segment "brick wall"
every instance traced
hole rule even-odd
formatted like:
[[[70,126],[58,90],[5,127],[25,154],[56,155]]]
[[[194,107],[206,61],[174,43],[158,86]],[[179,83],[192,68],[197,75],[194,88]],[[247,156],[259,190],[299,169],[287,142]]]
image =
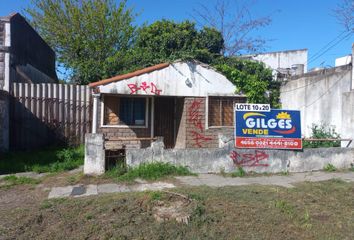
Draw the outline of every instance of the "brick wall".
[[[184,104],[181,115],[177,122],[177,130],[176,148],[219,148],[219,140],[220,136],[226,136],[232,139],[233,133],[233,127],[223,127],[205,128],[206,114],[206,98],[194,98],[190,97],[183,100]],[[150,138],[151,100],[149,103],[149,107],[148,128],[133,128],[111,127],[101,127],[101,104],[99,104],[98,111],[98,120],[99,124],[98,128],[98,132],[104,134],[105,138]],[[148,140],[141,141],[137,140],[130,140],[128,141],[106,141],[105,145],[107,149],[117,149],[122,148],[124,144],[126,148],[132,149],[144,148],[150,146],[150,141]]]
[[[233,127],[224,127],[210,128],[206,129],[205,125],[206,117],[206,98],[185,98],[185,102],[184,113],[186,116],[186,148],[219,148],[219,135],[232,137],[233,133]]]

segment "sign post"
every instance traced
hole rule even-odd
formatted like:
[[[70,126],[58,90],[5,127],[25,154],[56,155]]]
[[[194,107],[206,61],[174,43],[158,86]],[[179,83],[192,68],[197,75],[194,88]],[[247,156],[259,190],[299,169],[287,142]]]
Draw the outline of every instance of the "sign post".
[[[243,104],[235,104],[235,148],[252,148],[275,149],[302,149],[300,111],[287,110],[271,109],[269,104]]]

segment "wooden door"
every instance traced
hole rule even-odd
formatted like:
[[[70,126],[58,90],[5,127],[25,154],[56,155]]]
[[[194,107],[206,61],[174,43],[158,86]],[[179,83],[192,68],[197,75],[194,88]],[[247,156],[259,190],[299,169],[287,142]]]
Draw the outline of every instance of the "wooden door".
[[[155,137],[161,136],[164,137],[164,143],[166,148],[174,148],[175,142],[175,99],[172,97],[159,97],[155,98],[155,108],[154,113],[155,111],[154,126],[154,133]]]

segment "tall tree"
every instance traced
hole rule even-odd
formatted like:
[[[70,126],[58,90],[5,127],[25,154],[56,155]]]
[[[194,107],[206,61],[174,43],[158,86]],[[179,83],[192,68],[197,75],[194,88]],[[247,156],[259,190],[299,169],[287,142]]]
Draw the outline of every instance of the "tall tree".
[[[263,50],[267,40],[259,36],[251,35],[259,29],[269,25],[271,22],[270,16],[264,16],[256,18],[251,17],[250,6],[254,5],[254,1],[247,1],[241,2],[241,0],[234,0],[230,2],[229,0],[217,0],[211,8],[204,4],[200,4],[199,8],[194,9],[192,16],[200,25],[206,25],[218,30],[222,35],[225,42],[225,47],[223,54],[231,56],[243,53],[254,53]]]
[[[215,56],[219,56],[223,48],[224,41],[220,33],[214,29],[206,27],[200,30],[197,30],[194,23],[187,21],[178,23],[168,20],[161,20],[153,23],[153,24],[141,27],[138,32],[133,52],[138,60],[137,63],[140,64],[149,65],[166,61],[172,61],[178,59],[194,58],[207,63],[211,62]]]
[[[127,67],[126,62],[127,52],[130,48],[132,44],[136,29],[132,24],[134,17],[133,9],[128,9],[126,5],[126,0],[122,0],[117,5],[115,0],[31,0],[33,7],[26,9],[31,23],[40,34],[57,53],[58,62],[66,68],[70,70],[70,77],[73,82],[77,83],[84,84],[114,75],[121,70]]]
[[[354,1],[352,0],[342,0],[337,6],[334,10],[335,15],[339,22],[339,23],[343,25],[346,31],[353,32],[354,32]]]

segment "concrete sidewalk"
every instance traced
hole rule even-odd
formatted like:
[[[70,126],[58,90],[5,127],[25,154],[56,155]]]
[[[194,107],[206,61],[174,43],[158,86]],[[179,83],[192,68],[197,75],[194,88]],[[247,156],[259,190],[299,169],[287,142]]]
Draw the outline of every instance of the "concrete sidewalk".
[[[266,185],[276,185],[284,187],[295,187],[291,184],[308,181],[313,182],[323,181],[333,179],[340,179],[347,182],[354,182],[354,172],[337,172],[333,173],[321,172],[308,172],[306,173],[293,173],[287,176],[271,175],[273,176],[248,177],[238,178],[224,177],[219,175],[209,174],[199,174],[197,177],[193,176],[176,177],[182,184],[192,186],[199,186],[204,185],[213,187],[234,186],[249,185],[253,184]]]
[[[257,184],[262,185],[275,185],[289,188],[294,186],[293,184],[306,181],[315,182],[323,181],[333,179],[340,179],[347,182],[354,182],[354,172],[338,172],[334,173],[320,172],[312,172],[310,173],[296,173],[286,176],[278,176],[278,175],[254,177],[233,178],[212,174],[200,174],[197,176],[192,176],[176,177],[180,184],[188,186],[200,186],[204,185],[212,187],[236,186]],[[108,184],[90,185],[74,185],[63,187],[53,187],[49,193],[48,198],[79,197],[109,193],[129,192],[146,191],[155,191],[177,187],[174,184],[163,182],[145,183],[147,182],[139,182],[133,185],[117,184],[112,183]]]

